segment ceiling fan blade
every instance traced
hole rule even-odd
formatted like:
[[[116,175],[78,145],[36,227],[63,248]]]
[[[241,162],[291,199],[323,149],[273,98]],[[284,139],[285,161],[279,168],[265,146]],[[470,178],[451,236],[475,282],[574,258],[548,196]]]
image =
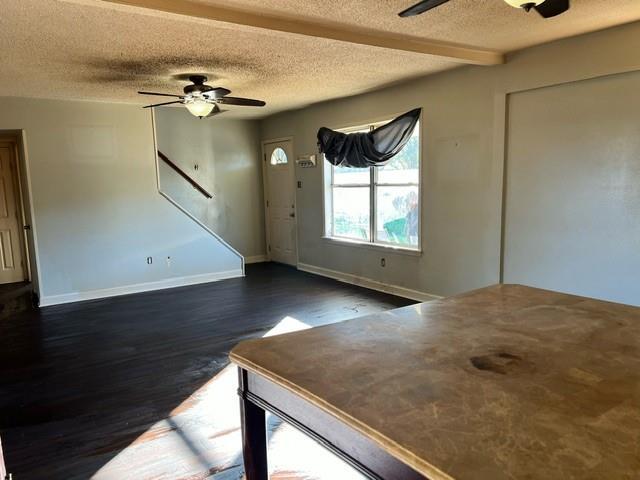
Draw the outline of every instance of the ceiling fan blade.
[[[228,105],[251,106],[261,107],[267,104],[263,101],[257,100],[244,98],[234,97],[229,97],[225,96],[218,99],[217,100],[218,103]]]
[[[173,97],[180,98],[184,98],[184,96],[180,95],[169,94],[150,92],[138,91],[138,94],[149,95],[160,96]]]
[[[183,101],[181,100],[178,100],[174,101],[156,104],[144,106],[143,108],[150,108],[154,107],[167,105],[179,103],[183,103]]]
[[[225,88],[221,87],[216,87],[211,90],[207,91],[202,94],[204,97],[217,99],[225,96],[232,92],[231,91]]]
[[[401,17],[408,17],[418,15],[427,11],[443,4],[450,0],[423,0],[399,13],[398,15]]]
[[[550,18],[556,16],[565,12],[570,8],[570,0],[545,0],[544,2],[534,7],[537,12],[544,18]]]

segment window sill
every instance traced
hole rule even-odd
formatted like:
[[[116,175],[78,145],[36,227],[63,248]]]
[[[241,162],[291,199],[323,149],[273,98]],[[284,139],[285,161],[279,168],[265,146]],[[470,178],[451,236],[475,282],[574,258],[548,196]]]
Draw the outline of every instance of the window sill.
[[[405,247],[401,247],[378,243],[364,242],[359,241],[333,237],[323,236],[322,239],[328,243],[341,246],[362,248],[381,251],[391,253],[413,256],[422,256],[422,249],[414,249]]]

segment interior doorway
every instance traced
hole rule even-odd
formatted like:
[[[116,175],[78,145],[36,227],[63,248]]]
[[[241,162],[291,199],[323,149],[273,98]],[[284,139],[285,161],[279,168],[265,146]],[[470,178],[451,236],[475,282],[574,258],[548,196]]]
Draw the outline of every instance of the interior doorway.
[[[292,138],[263,142],[265,206],[265,217],[267,241],[267,252],[269,260],[296,266],[297,262],[297,230],[295,200],[295,166],[293,155]]]
[[[7,137],[0,137],[0,284],[7,284],[28,281],[30,277],[28,255],[24,230],[29,228],[25,218],[19,157],[18,142],[15,138]]]

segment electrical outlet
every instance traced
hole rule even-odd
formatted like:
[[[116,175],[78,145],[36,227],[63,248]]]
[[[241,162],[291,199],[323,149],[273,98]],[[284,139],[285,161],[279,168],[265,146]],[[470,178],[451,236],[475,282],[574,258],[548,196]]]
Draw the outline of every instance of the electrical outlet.
[[[297,188],[300,189],[302,188],[302,181],[297,181]]]
[[[381,257],[380,262],[381,267],[385,267],[386,265],[386,259]]]
[[[169,256],[167,256],[166,261],[167,267],[170,268],[171,266],[171,257]]]
[[[147,257],[146,262],[149,266],[150,265],[154,262],[153,261],[152,257]]]

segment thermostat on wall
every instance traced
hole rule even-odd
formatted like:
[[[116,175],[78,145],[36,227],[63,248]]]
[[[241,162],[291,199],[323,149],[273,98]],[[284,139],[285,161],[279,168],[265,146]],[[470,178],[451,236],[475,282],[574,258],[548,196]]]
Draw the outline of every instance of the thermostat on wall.
[[[296,161],[296,164],[301,168],[311,168],[316,166],[316,155],[314,154],[312,155],[303,155],[298,157]]]

